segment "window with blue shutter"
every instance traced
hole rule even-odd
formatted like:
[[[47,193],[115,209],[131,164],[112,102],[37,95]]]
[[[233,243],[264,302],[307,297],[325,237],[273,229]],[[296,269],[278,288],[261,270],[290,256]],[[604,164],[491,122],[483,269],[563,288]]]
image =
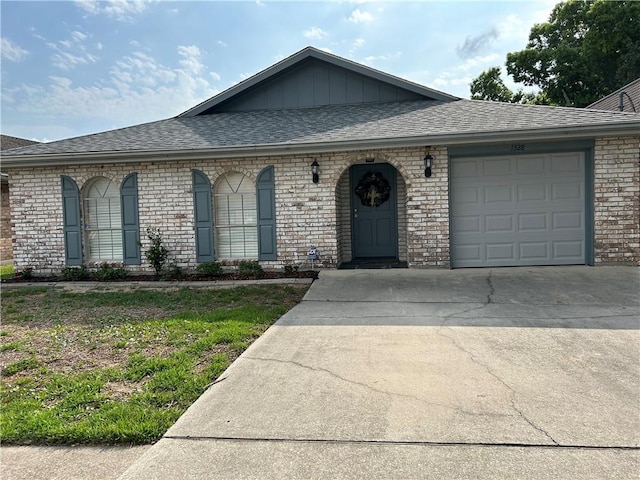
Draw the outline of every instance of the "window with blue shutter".
[[[122,232],[123,262],[126,265],[141,265],[140,236],[138,206],[138,197],[137,174],[134,172],[127,176],[123,181],[120,188],[121,206]]]
[[[193,194],[196,259],[197,263],[214,262],[213,224],[212,205],[212,195],[211,184],[208,177],[201,171],[193,169],[192,172]]]
[[[258,238],[259,260],[276,260],[277,255],[276,248],[276,222],[275,199],[275,189],[274,166],[269,166],[262,170],[258,176],[256,188],[257,200],[258,230]]]
[[[63,208],[63,227],[65,250],[65,265],[72,266],[82,265],[82,229],[80,213],[80,196],[78,187],[75,181],[70,177],[63,175],[61,177]]]

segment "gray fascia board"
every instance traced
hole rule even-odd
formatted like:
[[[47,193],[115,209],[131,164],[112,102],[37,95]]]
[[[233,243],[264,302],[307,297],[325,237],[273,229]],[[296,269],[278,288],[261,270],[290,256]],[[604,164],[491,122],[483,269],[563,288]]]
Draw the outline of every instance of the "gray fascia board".
[[[81,165],[127,163],[157,161],[204,160],[211,159],[274,156],[305,155],[386,148],[424,147],[426,145],[442,145],[447,146],[498,143],[517,141],[553,141],[592,138],[599,136],[617,136],[640,135],[640,121],[626,124],[534,129],[506,131],[479,132],[370,139],[356,139],[325,142],[260,144],[190,150],[171,150],[121,151],[81,153],[68,153],[36,155],[2,156],[3,168]]]
[[[447,101],[461,100],[460,98],[432,89],[374,69],[310,47],[306,48],[259,72],[213,97],[180,114],[175,118],[196,116],[222,103],[296,64],[305,59],[312,57],[346,69],[413,92],[436,100]]]

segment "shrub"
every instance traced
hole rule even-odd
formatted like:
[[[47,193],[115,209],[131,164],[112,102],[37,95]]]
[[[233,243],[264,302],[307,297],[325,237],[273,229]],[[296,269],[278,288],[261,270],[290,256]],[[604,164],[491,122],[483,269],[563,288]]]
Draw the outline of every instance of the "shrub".
[[[124,278],[127,276],[128,272],[123,268],[116,267],[105,262],[99,265],[98,270],[94,273],[94,277],[99,281],[111,281]]]
[[[250,275],[258,277],[264,275],[264,269],[260,266],[258,262],[252,261],[241,261],[238,265],[238,270],[240,274],[245,275]]]
[[[33,274],[33,267],[26,267],[19,272],[21,278],[28,280],[32,279],[34,275]]]
[[[87,272],[86,267],[83,265],[76,267],[64,267],[61,271],[60,276],[61,280],[66,281],[79,281],[83,280],[87,278]]]
[[[147,236],[151,242],[151,244],[145,252],[145,257],[154,268],[156,276],[160,276],[163,270],[167,260],[169,251],[163,244],[162,237],[158,228],[148,227],[147,230]]]
[[[180,278],[183,274],[182,268],[174,263],[173,263],[168,266],[168,267],[166,272],[164,273],[163,278],[168,280]]]
[[[295,264],[291,265],[292,264],[287,264],[283,266],[284,272],[284,273],[288,275],[291,275],[295,273],[298,273],[299,269],[299,265]]]
[[[217,277],[223,275],[223,268],[221,264],[217,262],[205,262],[207,263],[202,263],[197,266],[197,272],[203,275],[211,277]]]

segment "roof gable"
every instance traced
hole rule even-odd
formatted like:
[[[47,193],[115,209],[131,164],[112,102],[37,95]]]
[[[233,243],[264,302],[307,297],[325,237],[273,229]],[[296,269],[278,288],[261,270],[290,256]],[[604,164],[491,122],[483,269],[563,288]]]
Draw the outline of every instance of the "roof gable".
[[[293,109],[324,106],[421,100],[455,101],[459,98],[408,81],[321,51],[312,47],[308,47],[183,113],[178,117],[186,117],[226,112]]]

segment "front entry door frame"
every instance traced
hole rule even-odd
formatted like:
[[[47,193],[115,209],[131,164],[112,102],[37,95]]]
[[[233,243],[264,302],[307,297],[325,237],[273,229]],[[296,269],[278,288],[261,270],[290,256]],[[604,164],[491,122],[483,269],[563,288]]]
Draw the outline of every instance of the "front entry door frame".
[[[390,258],[398,259],[397,182],[397,176],[395,166],[386,163],[378,164],[363,164],[353,165],[350,169],[350,185],[352,258],[357,259]],[[360,181],[368,171],[379,172],[388,181],[391,187],[389,199],[377,207],[363,205],[355,191]]]

